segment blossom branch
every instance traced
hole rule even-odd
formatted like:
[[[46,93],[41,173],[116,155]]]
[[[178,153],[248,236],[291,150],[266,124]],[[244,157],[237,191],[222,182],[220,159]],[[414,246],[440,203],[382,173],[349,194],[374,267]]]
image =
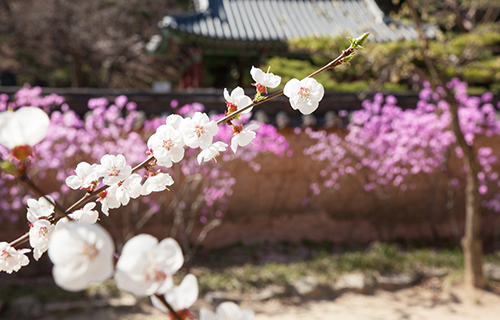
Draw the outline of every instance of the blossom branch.
[[[255,100],[250,104],[232,113],[227,115],[221,119],[217,121],[217,126],[224,123],[228,123],[239,115],[245,111],[254,107],[277,97],[283,95],[284,91],[282,90],[270,95],[261,100]],[[307,76],[306,78],[312,78],[321,73],[327,70],[332,69],[345,62],[344,59],[348,58],[354,53],[355,49],[352,45],[349,48],[345,50],[335,59],[326,65]]]
[[[110,187],[106,185],[90,193],[86,193],[82,198],[65,210],[58,205],[55,208],[64,214],[54,218],[51,222],[54,224],[60,220],[64,216],[68,217],[68,219],[73,220],[67,216],[71,212],[81,208],[92,199],[105,190]],[[10,246],[14,247],[22,244],[29,240],[29,234],[27,233],[10,242]],[[146,167],[155,157],[151,156],[133,168],[132,171],[134,173]],[[25,183],[30,182],[34,188],[31,190],[36,190],[36,193],[43,197],[47,200],[49,200],[31,181],[30,179],[23,180],[20,176],[19,180]]]
[[[355,53],[355,50],[361,49],[369,33],[366,33],[355,39],[349,39],[351,43],[350,47],[342,52],[338,57],[326,65],[307,76],[305,79],[312,78],[321,73],[327,70],[332,69],[343,63],[349,63]],[[52,219],[51,223],[55,223],[65,216],[72,220],[68,216],[69,213],[81,208],[102,192],[106,190],[109,186],[105,185],[100,188],[84,195],[81,199],[76,202],[64,211],[57,203],[56,208],[61,215]],[[229,123],[241,113],[285,93],[282,89],[281,91],[274,93],[259,100],[255,100],[248,105],[227,115],[218,121],[217,120],[217,125],[225,123]],[[132,174],[143,168],[146,168],[155,158],[151,156],[132,169]],[[26,242],[29,238],[29,234],[25,234],[12,242],[11,241],[11,246],[16,246]],[[47,199],[36,187],[31,189],[38,191],[36,192]],[[28,178],[26,181],[30,181]]]

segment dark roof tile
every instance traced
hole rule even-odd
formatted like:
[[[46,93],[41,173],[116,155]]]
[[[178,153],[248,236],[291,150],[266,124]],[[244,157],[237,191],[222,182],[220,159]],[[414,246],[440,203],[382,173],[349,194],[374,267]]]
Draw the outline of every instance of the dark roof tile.
[[[209,4],[208,10],[187,15],[167,16],[160,23],[160,27],[174,30],[178,30],[202,36],[213,38],[254,41],[271,40],[285,40],[300,37],[317,36],[315,37],[327,36],[334,37],[346,35],[355,36],[368,31],[372,33],[371,39],[378,42],[393,41],[401,39],[417,39],[417,34],[413,27],[390,21],[386,18],[373,0],[317,0],[313,1],[299,0],[208,0]],[[389,27],[392,22],[396,28]]]

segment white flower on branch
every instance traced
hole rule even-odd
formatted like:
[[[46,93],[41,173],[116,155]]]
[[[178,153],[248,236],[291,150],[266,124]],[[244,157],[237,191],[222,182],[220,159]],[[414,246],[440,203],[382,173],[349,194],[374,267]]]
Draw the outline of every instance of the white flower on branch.
[[[238,305],[232,302],[222,302],[216,309],[215,313],[210,310],[206,308],[201,308],[200,313],[200,320],[254,320],[254,313],[250,310],[241,310]]]
[[[200,165],[202,161],[207,162],[213,159],[217,156],[222,152],[226,150],[227,144],[220,141],[217,141],[209,146],[205,149],[201,151],[197,157],[197,160]]]
[[[49,201],[44,197],[40,197],[39,200],[32,199],[28,199],[27,202],[28,209],[27,210],[27,219],[30,223],[34,223],[40,219],[46,219],[54,213],[54,202],[53,198],[47,195],[46,197],[51,201]]]
[[[124,156],[120,154],[118,155],[113,155],[105,154],[101,159],[101,164],[96,166],[95,169],[99,176],[103,178],[103,183],[109,186],[124,180],[130,176],[132,170],[131,166],[126,164],[126,160]]]
[[[29,259],[25,255],[25,253],[32,251],[28,249],[21,249],[17,250],[11,246],[6,242],[0,242],[0,271],[4,271],[10,274],[14,271],[17,272],[21,267],[29,264]]]
[[[89,224],[93,224],[97,222],[99,214],[97,210],[93,210],[97,204],[94,202],[89,202],[82,208],[67,215],[71,218],[77,222],[80,222]],[[56,226],[56,230],[65,227],[69,221],[65,216],[57,222]]]
[[[158,192],[163,191],[168,188],[167,187],[173,185],[174,181],[171,176],[167,173],[158,173],[158,174],[150,177],[146,180],[142,186],[141,195],[148,195],[153,192]]]
[[[109,208],[117,208],[121,205],[126,206],[132,197],[133,200],[141,195],[142,188],[141,184],[142,178],[139,174],[134,173],[122,182],[112,185],[108,190],[108,194],[106,198],[108,199],[108,204]]]
[[[241,127],[233,127],[234,131],[234,135],[232,139],[231,140],[231,148],[235,153],[237,150],[238,146],[245,146],[249,144],[256,136],[256,132],[252,131],[258,129],[260,125],[252,124],[248,125],[245,129],[241,129]]]
[[[118,289],[124,291],[140,296],[159,294],[163,294],[173,286],[172,276],[184,264],[184,259],[181,248],[175,240],[171,238],[164,239],[159,243],[155,237],[147,234],[140,234],[129,240],[124,246],[116,267],[115,279]]]
[[[203,149],[207,148],[212,142],[213,138],[218,132],[218,127],[215,121],[209,119],[208,115],[204,113],[196,112],[192,118],[184,118],[179,127],[184,137],[185,144],[191,148],[197,148],[199,147]]]
[[[260,68],[256,68],[252,66],[250,73],[252,77],[256,83],[251,85],[256,86],[258,91],[261,92],[265,92],[267,95],[267,87],[271,88],[275,88],[279,85],[281,81],[281,77],[268,72],[264,73]]]
[[[302,113],[306,115],[310,114],[316,110],[318,106],[320,101],[324,95],[324,87],[313,78],[307,78],[299,81],[299,80],[294,78],[287,83],[284,88],[284,95],[288,97],[291,105],[294,110],[298,110]]]
[[[48,255],[54,266],[52,271],[55,282],[59,287],[69,291],[78,291],[83,290],[88,287],[91,283],[97,282],[101,282],[111,277],[113,273],[113,260],[114,246],[112,238],[104,228],[97,224],[90,224],[73,222],[69,222],[66,228],[62,228],[55,231],[52,235],[49,244]]]
[[[8,111],[0,112],[0,144],[10,149],[20,146],[33,146],[41,141],[45,138],[50,122],[48,115],[42,110],[36,107],[22,107],[15,111]]]
[[[148,140],[147,145],[149,150],[152,150],[154,156],[157,160],[157,164],[167,167],[171,167],[173,162],[176,163],[182,160],[184,156],[184,140],[181,132],[172,126],[167,124],[168,125],[161,125],[153,135]]]
[[[77,166],[75,170],[76,175],[72,175],[66,178],[66,185],[75,190],[82,188],[87,188],[91,186],[94,181],[98,180],[99,176],[95,169],[97,165],[95,164],[91,165],[86,162],[80,162]]]
[[[251,104],[252,103],[252,99],[244,94],[244,89],[238,86],[229,94],[228,90],[225,88],[223,92],[225,100],[226,100],[229,108],[230,103],[231,104],[235,106],[236,106],[236,110],[239,110]],[[253,108],[250,108],[246,110],[241,113],[246,113],[250,112]]]
[[[192,318],[192,314],[190,313],[189,308],[196,302],[199,293],[197,280],[195,276],[191,274],[187,274],[179,286],[171,288],[164,295],[165,299],[170,305],[181,317]],[[169,312],[165,305],[155,296],[151,296],[151,301],[153,306],[159,310],[165,313]]]
[[[38,260],[44,252],[48,250],[50,236],[56,227],[47,220],[37,220],[29,230],[29,241],[31,246],[34,250],[33,253],[35,260]]]

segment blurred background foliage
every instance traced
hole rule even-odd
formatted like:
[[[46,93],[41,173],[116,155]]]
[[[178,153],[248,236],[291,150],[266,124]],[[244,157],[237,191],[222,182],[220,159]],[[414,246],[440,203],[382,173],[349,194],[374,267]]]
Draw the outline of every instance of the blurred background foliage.
[[[500,1],[468,1],[452,0],[440,1],[418,0],[416,6],[423,22],[437,27],[436,37],[430,41],[429,55],[437,60],[448,78],[459,77],[469,83],[469,93],[477,94],[489,91],[497,94],[500,90],[500,25],[498,21],[500,13]],[[422,56],[419,52],[417,40],[382,43],[367,42],[364,51],[360,52],[352,66],[344,65],[327,74],[322,74],[320,80],[327,90],[345,92],[376,91],[401,91],[421,89],[422,78],[428,76]],[[349,45],[345,34],[336,38],[317,38],[295,39],[289,42],[290,52],[303,58],[272,57],[264,64],[272,66],[274,73],[282,75],[284,83],[298,74],[308,74],[335,58],[339,52]],[[406,3],[397,1],[380,1],[376,1],[387,15],[400,23],[410,23],[409,12]]]
[[[76,2],[68,0],[0,0],[0,71],[7,71],[16,75],[16,86],[26,82],[42,86],[57,87],[150,88],[155,81],[169,80],[175,86],[180,76],[177,62],[165,55],[149,55],[144,47],[152,35],[159,33],[158,22],[166,15],[194,11],[194,1],[168,0],[93,0]],[[436,36],[431,42],[430,53],[440,64],[449,78],[458,76],[469,83],[470,93],[481,93],[487,91],[500,92],[500,0],[419,0],[415,3],[423,22],[437,26]],[[345,92],[359,92],[419,90],[425,72],[423,60],[417,49],[417,41],[400,41],[387,43],[377,43],[369,42],[350,67],[345,66],[318,77],[327,90]],[[345,34],[334,38],[320,38],[298,39],[290,41],[288,55],[268,57],[262,67],[272,66],[271,72],[282,75],[284,83],[294,76],[308,74],[337,56],[339,52],[349,46]],[[379,6],[393,23],[410,23],[409,10],[404,0],[376,0]]]

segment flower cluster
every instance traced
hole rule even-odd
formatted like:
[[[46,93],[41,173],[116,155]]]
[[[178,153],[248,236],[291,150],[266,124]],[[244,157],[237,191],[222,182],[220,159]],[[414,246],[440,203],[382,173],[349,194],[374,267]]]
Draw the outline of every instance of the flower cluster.
[[[323,179],[323,187],[338,189],[344,176],[360,173],[366,178],[364,189],[368,192],[373,190],[378,186],[392,186],[404,191],[414,187],[409,181],[411,176],[421,173],[426,174],[447,168],[450,153],[462,158],[462,150],[455,146],[455,137],[451,129],[451,117],[448,104],[444,99],[444,90],[440,87],[434,92],[426,82],[415,109],[403,109],[397,106],[397,101],[393,95],[385,97],[381,94],[376,94],[373,101],[364,100],[362,104],[363,109],[352,113],[348,127],[349,133],[344,137],[336,133],[316,132],[309,129],[305,132],[317,142],[303,152],[314,159],[326,163],[326,167],[320,172]],[[469,96],[466,91],[467,85],[456,78],[446,85],[455,92],[455,97],[460,104],[458,112],[460,125],[468,144],[472,145],[478,135],[492,136],[500,134],[500,122],[497,118],[495,108],[491,102],[492,95],[487,93],[479,97]],[[478,176],[480,184],[479,193],[485,195],[489,192],[488,184],[500,185],[499,176],[492,168],[492,164],[497,162],[498,158],[490,147],[478,147],[477,158],[482,170]],[[491,198],[482,202],[485,206],[500,212],[500,195],[496,194]],[[322,186],[318,183],[312,183],[311,188],[315,194],[320,194]]]

